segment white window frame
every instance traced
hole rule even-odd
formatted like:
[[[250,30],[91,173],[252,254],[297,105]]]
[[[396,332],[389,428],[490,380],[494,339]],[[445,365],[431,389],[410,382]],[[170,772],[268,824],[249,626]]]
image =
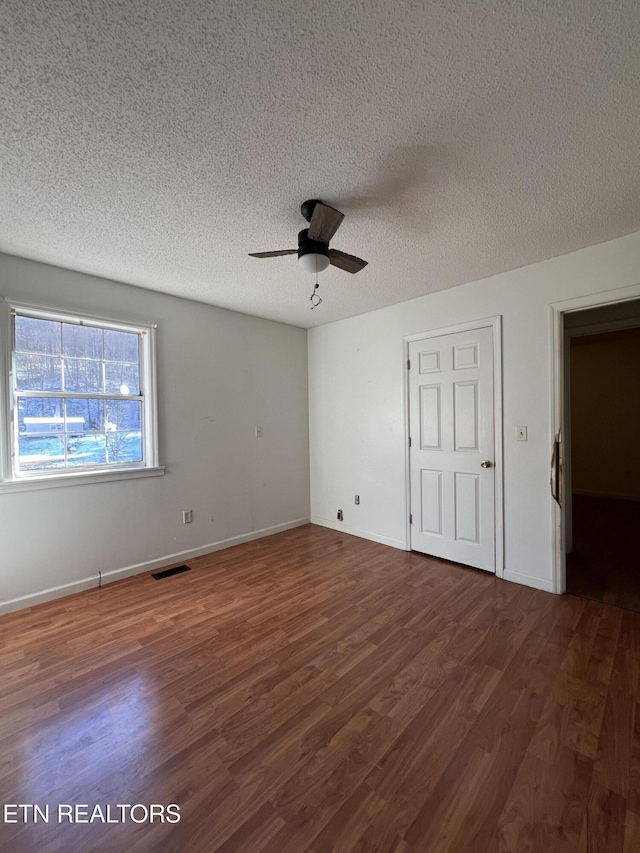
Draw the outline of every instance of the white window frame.
[[[82,312],[67,312],[28,304],[0,297],[0,492],[86,483],[94,483],[119,479],[163,475],[164,469],[158,462],[157,404],[155,360],[155,324],[125,321],[91,315]],[[18,442],[17,415],[14,409],[16,397],[21,392],[14,390],[15,329],[14,318],[17,314],[35,318],[137,334],[140,336],[140,395],[123,397],[123,399],[142,401],[142,430],[143,460],[137,463],[111,463],[106,465],[77,468],[54,469],[43,471],[19,471],[17,464]],[[84,396],[93,398],[103,396],[89,393]],[[118,398],[116,393],[108,397]],[[65,398],[62,391],[58,396]]]

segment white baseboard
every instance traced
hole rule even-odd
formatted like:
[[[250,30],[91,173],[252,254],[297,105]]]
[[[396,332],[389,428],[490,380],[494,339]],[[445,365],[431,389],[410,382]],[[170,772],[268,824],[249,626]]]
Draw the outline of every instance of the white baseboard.
[[[553,591],[553,584],[551,579],[545,579],[519,572],[504,569],[503,579],[509,581],[541,590],[552,593]]]
[[[388,546],[403,550],[409,550],[406,542],[388,537],[368,531],[346,525],[342,522],[315,516],[312,516],[310,520],[314,524],[336,530],[344,533],[373,541]]]
[[[138,574],[155,570],[166,566],[271,535],[309,523],[309,517],[294,520],[209,544],[193,549],[163,556],[155,559],[102,573],[102,585]],[[97,587],[97,577],[93,576],[6,601],[0,603],[0,615],[32,606],[85,590]]]

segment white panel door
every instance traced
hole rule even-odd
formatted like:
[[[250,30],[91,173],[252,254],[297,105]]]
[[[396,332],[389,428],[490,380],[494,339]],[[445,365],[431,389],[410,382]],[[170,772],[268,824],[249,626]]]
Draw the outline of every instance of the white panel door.
[[[409,346],[410,410],[411,548],[415,550],[490,571],[495,571],[495,475],[493,329],[486,327],[412,342]]]

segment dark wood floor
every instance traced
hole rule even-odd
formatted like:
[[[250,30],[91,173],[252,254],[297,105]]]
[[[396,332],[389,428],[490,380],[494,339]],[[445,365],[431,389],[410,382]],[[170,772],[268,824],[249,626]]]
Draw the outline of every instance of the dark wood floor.
[[[640,502],[573,495],[572,506],[573,530],[573,551],[567,557],[567,590],[571,593],[640,612]]]
[[[396,853],[520,853],[524,851],[634,853],[640,850],[640,614],[570,596],[558,597],[498,580],[488,574],[310,526],[191,561],[192,572],[157,582],[145,575],[0,618],[0,803],[50,804],[50,823],[0,825],[1,851],[153,851],[302,853],[306,851],[386,851]],[[55,808],[60,804],[180,804],[181,823],[55,824]]]

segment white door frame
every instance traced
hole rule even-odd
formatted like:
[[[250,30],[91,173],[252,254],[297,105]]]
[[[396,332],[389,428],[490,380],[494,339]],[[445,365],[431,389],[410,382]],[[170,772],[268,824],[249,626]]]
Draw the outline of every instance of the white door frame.
[[[503,418],[502,395],[502,317],[499,315],[483,319],[409,335],[403,337],[403,367],[405,378],[403,385],[403,402],[405,426],[405,462],[406,550],[411,550],[411,533],[409,517],[411,512],[410,485],[409,422],[409,373],[407,366],[409,355],[409,343],[416,341],[489,327],[493,330],[494,425],[495,457],[495,497],[494,504],[495,526],[495,575],[502,579],[504,572],[504,488],[503,465]]]
[[[550,304],[551,344],[550,419],[549,455],[556,435],[561,430],[563,445],[566,439],[565,432],[565,346],[564,315],[571,312],[620,303],[640,298],[640,283],[625,288],[601,293],[592,294]],[[552,593],[561,594],[566,593],[566,521],[564,508],[560,508],[554,500],[550,498],[553,539],[552,568]],[[566,496],[565,470],[563,470],[562,493]]]

